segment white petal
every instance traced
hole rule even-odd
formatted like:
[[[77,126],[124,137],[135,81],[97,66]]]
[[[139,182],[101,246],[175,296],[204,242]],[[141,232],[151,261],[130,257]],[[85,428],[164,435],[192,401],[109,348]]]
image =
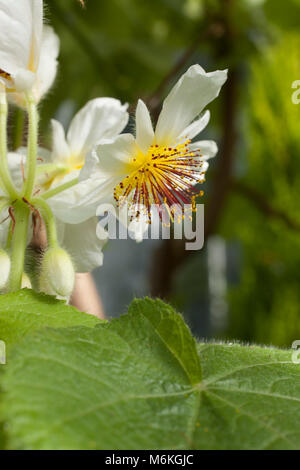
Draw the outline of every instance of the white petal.
[[[32,10],[32,53],[33,67],[35,71],[37,71],[40,57],[40,51],[42,42],[43,28],[43,0],[29,0],[30,5]]]
[[[96,151],[99,161],[97,168],[99,170],[105,174],[110,175],[121,175],[126,174],[127,170],[127,165],[138,151],[134,137],[130,134],[122,134],[112,141],[108,141],[107,143],[103,143],[97,146]]]
[[[33,72],[23,69],[19,69],[14,73],[12,75],[15,89],[19,91],[20,92],[25,92],[33,88],[34,82],[35,82],[36,76]]]
[[[4,212],[3,210],[0,214],[1,222],[2,222],[0,225],[0,247],[3,248],[6,246],[7,239],[9,231],[11,219],[7,216],[9,215],[7,210],[6,208]]]
[[[139,100],[136,111],[136,140],[138,145],[142,151],[142,152],[146,153],[152,143],[154,139],[154,132],[152,124],[150,115],[146,105],[142,100]]]
[[[14,184],[18,190],[21,190],[23,185],[23,180],[22,167],[25,168],[26,158],[26,148],[25,150],[24,148],[23,153],[19,151],[17,152],[9,152],[8,155],[8,164],[12,179]]]
[[[90,272],[103,264],[103,256],[102,249],[106,242],[109,235],[102,229],[104,239],[99,239],[97,236],[98,217],[94,217],[81,224],[64,224],[64,231],[62,245],[71,256],[74,263],[76,272],[82,273],[85,272]]]
[[[14,86],[18,88],[18,91],[23,91],[30,88],[33,83],[32,75],[36,72],[39,59],[42,30],[43,12],[43,4],[42,0],[18,0],[17,6],[15,1],[0,0],[0,68],[12,76],[16,82]],[[0,81],[4,82],[9,87],[10,83],[0,78]]]
[[[227,70],[207,73],[198,65],[193,65],[188,70],[179,80],[170,93],[164,102],[162,111],[159,118],[155,133],[158,145],[161,145],[174,143],[182,132],[202,111],[206,106],[209,103],[218,96],[221,88],[227,78]]]
[[[191,150],[199,151],[201,155],[200,158],[202,160],[206,160],[212,158],[217,154],[218,150],[217,144],[213,141],[198,141],[191,144],[190,147]]]
[[[56,76],[57,70],[58,61],[57,60],[59,53],[60,44],[58,36],[55,33],[52,27],[48,26],[44,26],[43,31],[39,65],[38,66],[36,81],[33,92],[37,102],[47,93],[53,84]]]
[[[149,215],[141,214],[139,218],[138,219],[136,218],[129,222],[128,227],[129,236],[137,242],[142,242],[146,235],[149,229],[148,216]]]
[[[95,200],[94,205],[90,200],[90,193],[96,190],[99,192],[99,184],[96,180],[92,186],[90,180],[80,182],[76,185],[49,199],[48,202],[55,216],[63,222],[74,224],[80,223],[87,220],[96,214],[96,208],[98,204],[98,200]],[[60,183],[64,183],[67,179],[71,179],[74,175],[69,175]]]
[[[79,183],[75,186],[50,199],[49,202],[56,216],[61,220],[68,223],[80,223],[88,219],[96,214],[96,209],[100,203],[113,203],[114,199],[114,189],[127,173],[128,167],[128,163],[137,150],[134,137],[130,134],[124,134],[117,137],[114,141],[110,141],[97,147],[97,154],[95,151],[92,157],[88,157],[86,165],[82,171]],[[75,177],[70,174],[68,178]]]
[[[23,184],[24,170],[26,166],[27,152],[27,148],[21,147],[15,152],[8,152],[8,165],[13,182],[17,189],[21,191]],[[38,164],[46,163],[49,159],[50,155],[51,155],[49,151],[45,149],[39,148],[38,151],[38,158],[44,161],[39,160]]]
[[[70,149],[68,144],[66,141],[64,128],[60,122],[53,119],[51,120],[52,130],[52,158],[53,162],[63,162],[70,157]]]
[[[95,175],[95,172],[97,172],[97,168],[99,161],[99,160],[98,156],[95,150],[94,150],[88,154],[86,158],[85,163],[80,173],[79,177],[79,181],[84,181]]]
[[[179,137],[178,140],[185,139],[185,138],[190,139],[192,139],[202,132],[202,131],[207,125],[210,119],[210,113],[207,109],[200,118],[196,120],[186,128],[184,129],[182,133]]]
[[[111,139],[118,135],[125,127],[128,121],[127,105],[122,105],[120,101],[112,98],[97,98],[87,103],[85,107],[80,110],[74,118],[67,135],[67,140],[70,146],[72,153],[78,155],[85,155],[98,143],[103,139]]]

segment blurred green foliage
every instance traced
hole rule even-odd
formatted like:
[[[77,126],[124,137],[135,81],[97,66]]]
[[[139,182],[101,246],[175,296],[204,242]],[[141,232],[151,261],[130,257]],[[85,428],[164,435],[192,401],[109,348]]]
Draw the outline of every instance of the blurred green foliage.
[[[245,140],[247,140],[247,160],[244,180],[259,192],[279,212],[285,215],[295,224],[295,228],[286,226],[283,220],[276,220],[267,212],[259,214],[253,205],[253,200],[245,202],[232,197],[224,224],[225,229],[229,236],[235,235],[243,244],[245,258],[242,281],[231,293],[231,310],[233,314],[232,335],[249,340],[253,338],[262,343],[272,343],[288,347],[300,334],[299,310],[300,300],[300,214],[299,199],[300,177],[300,134],[299,130],[300,118],[300,106],[292,102],[292,83],[300,77],[300,63],[299,58],[300,34],[286,33],[276,44],[265,49],[251,64],[251,74],[249,80],[249,92],[246,98],[247,125],[245,129]]]
[[[300,78],[300,32],[300,0],[143,0],[87,0],[84,10],[76,0],[48,0],[47,15],[61,39],[60,67],[57,82],[42,107],[42,127],[49,130],[49,119],[54,115],[64,118],[65,122],[88,100],[97,96],[114,96],[134,106],[138,97],[150,98],[178,61],[187,54],[185,63],[178,67],[156,94],[156,99],[161,99],[181,73],[193,62],[198,62],[209,70],[227,67],[238,71],[238,106],[236,117],[237,144],[234,152],[233,173],[235,180],[249,189],[231,188],[218,231],[230,242],[237,241],[242,253],[240,280],[228,293],[230,323],[224,335],[244,340],[287,346],[300,337],[299,307],[300,293],[300,215],[299,210],[300,156],[300,105],[291,104],[292,82]],[[222,134],[222,98],[214,105],[209,137],[221,138]],[[198,254],[199,261],[193,260],[194,280],[198,277],[197,271],[204,262]],[[210,180],[221,159],[217,158],[209,175]],[[189,302],[178,293],[183,308]],[[206,189],[209,197],[211,185],[209,180]]]

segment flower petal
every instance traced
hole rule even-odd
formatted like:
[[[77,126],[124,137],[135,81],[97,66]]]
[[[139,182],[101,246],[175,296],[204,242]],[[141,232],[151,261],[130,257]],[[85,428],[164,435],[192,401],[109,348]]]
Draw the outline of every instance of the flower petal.
[[[198,64],[190,67],[186,73],[181,77],[164,102],[162,111],[160,115],[156,129],[155,136],[159,145],[170,144],[175,143],[182,132],[199,114],[206,106],[209,103],[218,96],[221,88],[227,78],[227,70],[207,73]]]
[[[122,105],[120,101],[112,98],[97,98],[87,103],[85,107],[80,110],[74,118],[67,135],[67,140],[70,146],[72,153],[78,155],[85,155],[97,144],[103,139],[111,139],[118,135],[125,127],[128,121],[127,105]]]
[[[17,71],[11,75],[14,81],[14,88],[20,92],[25,92],[33,88],[36,76],[33,72],[24,69],[19,69],[15,70]]]
[[[108,234],[100,227],[102,239],[98,238],[97,233],[99,234],[98,217],[94,217],[80,224],[64,224],[63,236],[61,242],[71,256],[74,263],[76,272],[79,273],[90,272],[103,264],[103,256],[102,249],[108,238]],[[62,232],[61,229],[58,231]]]
[[[59,53],[60,44],[59,39],[52,27],[48,26],[44,26],[43,31],[39,65],[38,66],[36,82],[34,86],[33,92],[37,103],[47,93],[53,84],[56,76],[57,70],[58,61],[57,60]]]
[[[65,133],[64,129],[62,125],[59,121],[53,119],[51,120],[52,130],[52,158],[53,162],[63,162],[69,158],[71,153],[70,149],[65,137]]]
[[[1,220],[0,229],[0,247],[2,248],[6,246],[9,229],[11,220],[10,220],[7,208],[6,209],[0,212],[0,222]]]
[[[41,38],[43,23],[43,4],[42,0],[19,0],[17,8],[15,2],[4,0],[0,0],[0,68],[15,80],[14,86],[18,88],[18,91],[24,91],[32,86],[39,59]],[[9,78],[0,75],[0,79],[8,88],[12,85]]]
[[[138,146],[145,154],[152,143],[154,139],[154,132],[152,124],[150,115],[146,105],[142,100],[139,100],[136,111],[136,139]]]
[[[95,151],[98,157],[99,161],[97,165],[97,170],[105,174],[110,175],[116,175],[121,176],[127,173],[127,165],[138,151],[137,147],[136,142],[132,134],[121,134],[116,139],[101,143],[96,149]]]
[[[22,147],[22,151],[14,152],[9,152],[8,155],[8,165],[12,179],[13,182],[17,189],[20,190],[22,189],[23,182],[22,167],[25,168],[26,158],[26,149]]]
[[[31,48],[29,63],[29,69],[33,69],[35,72],[37,71],[40,58],[40,53],[42,41],[43,29],[43,0],[29,0],[30,5],[32,13],[32,25],[31,44]]]
[[[208,141],[199,141],[195,142],[190,145],[190,149],[193,150],[200,152],[201,156],[199,158],[202,160],[206,160],[212,158],[217,154],[218,150],[217,144],[213,141],[210,141],[206,140]]]
[[[202,131],[207,125],[210,119],[210,113],[207,109],[200,118],[196,120],[186,128],[183,131],[178,138],[179,140],[187,138],[192,140],[195,137],[202,132]]]
[[[75,195],[70,196],[64,205],[62,200],[57,208],[56,196],[50,203],[56,205],[55,211],[59,209],[60,215],[56,211],[57,216],[62,220],[66,220],[72,217],[77,217],[86,218],[92,211],[94,215],[98,206],[102,203],[107,203],[114,204],[114,189],[129,172],[128,165],[138,150],[134,137],[130,134],[122,134],[115,139],[100,144],[87,158],[85,165],[81,171],[79,178],[80,183],[69,191],[78,191],[78,187],[83,188],[83,193],[77,196],[77,205],[74,200],[74,212],[70,207],[70,201]],[[67,196],[65,191],[64,195]]]
[[[85,200],[88,196],[92,188],[88,179],[87,181],[83,181],[51,198],[49,198],[48,202],[55,216],[63,222],[74,224],[80,223],[94,216],[96,212],[96,208],[90,204],[85,202]],[[60,184],[63,184],[69,180],[73,179],[77,175],[70,174],[62,180]]]

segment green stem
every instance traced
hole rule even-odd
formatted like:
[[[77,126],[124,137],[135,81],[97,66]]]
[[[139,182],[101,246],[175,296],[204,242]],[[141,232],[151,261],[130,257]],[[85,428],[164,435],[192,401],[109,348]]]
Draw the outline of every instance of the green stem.
[[[52,176],[53,172],[55,175],[59,175],[61,173],[65,172],[67,169],[67,167],[59,164],[53,163],[49,163],[43,164],[44,163],[37,165],[36,174],[39,175],[46,173],[51,173]]]
[[[58,246],[56,226],[55,219],[51,210],[51,209],[46,202],[42,199],[39,198],[37,199],[32,200],[32,204],[36,207],[40,209],[45,223],[46,224],[48,245],[52,248]]]
[[[43,194],[42,197],[44,199],[48,199],[55,196],[68,189],[72,187],[77,184],[78,184],[79,180],[80,179],[76,178],[72,180],[53,189]]]
[[[24,121],[24,112],[21,108],[17,108],[15,109],[14,118],[14,124],[12,140],[13,144],[13,148],[15,151],[22,146],[23,139]]]
[[[12,231],[12,220],[9,225],[9,229],[7,238],[6,243],[6,248],[9,252],[11,246],[13,234]]]
[[[14,228],[12,240],[11,263],[11,269],[9,287],[10,292],[18,291],[21,287],[22,281],[22,277],[24,270],[24,264],[27,241],[28,228],[30,211],[29,207],[21,201],[17,201],[14,206],[15,227]]]
[[[7,103],[6,94],[0,90],[0,184],[2,189],[14,200],[17,196],[17,192],[12,182],[11,177],[8,166],[7,155],[7,123],[8,107]]]
[[[35,182],[37,161],[38,141],[38,123],[39,119],[38,116],[37,107],[32,97],[27,95],[27,105],[29,133],[28,144],[28,150],[26,166],[26,180],[24,186],[24,195],[26,199],[30,200],[34,187]]]

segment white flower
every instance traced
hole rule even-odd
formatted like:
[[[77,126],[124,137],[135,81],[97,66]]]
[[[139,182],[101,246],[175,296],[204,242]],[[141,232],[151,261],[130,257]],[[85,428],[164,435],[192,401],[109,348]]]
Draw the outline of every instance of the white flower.
[[[96,144],[104,140],[116,137],[124,128],[128,121],[127,105],[122,105],[118,100],[110,98],[99,98],[88,102],[86,106],[77,113],[72,122],[66,136],[62,125],[56,121],[52,121],[53,131],[53,148],[52,153],[44,149],[38,149],[38,174],[34,191],[35,197],[41,197],[44,193],[78,177],[80,170],[84,165],[86,156]],[[97,238],[96,230],[98,220],[96,216],[96,209],[88,208],[81,202],[91,189],[88,181],[83,181],[55,196],[46,200],[56,216],[59,243],[72,257],[76,272],[89,272],[102,265],[103,261],[102,249],[107,240],[107,236],[104,230],[101,239]],[[27,152],[26,148],[20,148],[17,152],[9,153],[8,158],[10,172],[16,188],[21,189],[24,175],[22,170],[26,165],[26,158]]]
[[[74,265],[75,271],[79,273],[90,272],[103,264],[103,255],[102,250],[108,238],[107,233],[102,229],[101,238],[98,237],[96,232],[98,221],[95,212],[86,216],[84,222],[69,224],[57,218],[56,219],[56,225],[59,244],[70,254]],[[25,168],[26,158],[26,148],[21,148],[16,152],[9,152],[8,157],[9,167],[12,179],[18,190],[22,188],[23,174],[22,168]],[[10,224],[8,214],[7,209],[0,212],[0,243],[0,248],[5,246],[9,230]],[[61,194],[60,200],[56,200],[55,206],[61,215],[66,210],[65,205],[67,205],[68,197],[64,199],[64,193],[68,193],[76,190],[76,185],[75,187]],[[39,156],[42,158],[50,158],[47,150],[43,149],[39,149]],[[32,238],[32,225],[30,224],[28,232],[27,244],[29,244]],[[38,182],[35,191],[42,195],[41,188]],[[51,198],[47,201],[51,207]],[[40,175],[43,181],[44,175]]]
[[[149,222],[151,218],[151,205],[181,205],[190,203],[199,192],[193,187],[198,183],[203,182],[208,165],[207,160],[217,154],[217,147],[214,141],[191,141],[206,127],[210,116],[208,110],[198,118],[199,115],[208,104],[219,95],[220,90],[227,78],[227,70],[207,73],[198,65],[194,65],[181,77],[164,102],[155,131],[153,128],[149,112],[145,104],[140,99],[136,112],[136,139],[130,134],[119,135],[116,139],[98,145],[96,152],[90,155],[79,179],[90,181],[90,191],[84,202],[92,206],[114,199],[118,206],[124,201],[133,207],[141,205],[145,206]]]
[[[120,101],[112,98],[97,98],[87,103],[76,115],[72,121],[66,137],[62,126],[58,121],[52,120],[53,134],[53,150],[49,161],[54,164],[55,168],[54,173],[49,172],[51,188],[64,183],[78,176],[85,163],[87,157],[96,145],[103,141],[114,139],[124,129],[128,122],[127,105],[122,105]],[[84,181],[77,185],[52,198],[49,202],[54,213],[61,221],[69,223],[82,223],[96,214],[95,209],[86,207],[84,201],[91,189],[90,184]]]
[[[57,67],[57,59],[59,51],[59,40],[53,30],[50,26],[43,26],[43,0],[18,0],[17,5],[15,1],[0,0],[0,82],[6,87],[6,91],[13,95],[10,97],[17,105],[24,106],[24,101],[23,92],[30,92],[37,103],[49,89],[52,85],[56,75]]]

